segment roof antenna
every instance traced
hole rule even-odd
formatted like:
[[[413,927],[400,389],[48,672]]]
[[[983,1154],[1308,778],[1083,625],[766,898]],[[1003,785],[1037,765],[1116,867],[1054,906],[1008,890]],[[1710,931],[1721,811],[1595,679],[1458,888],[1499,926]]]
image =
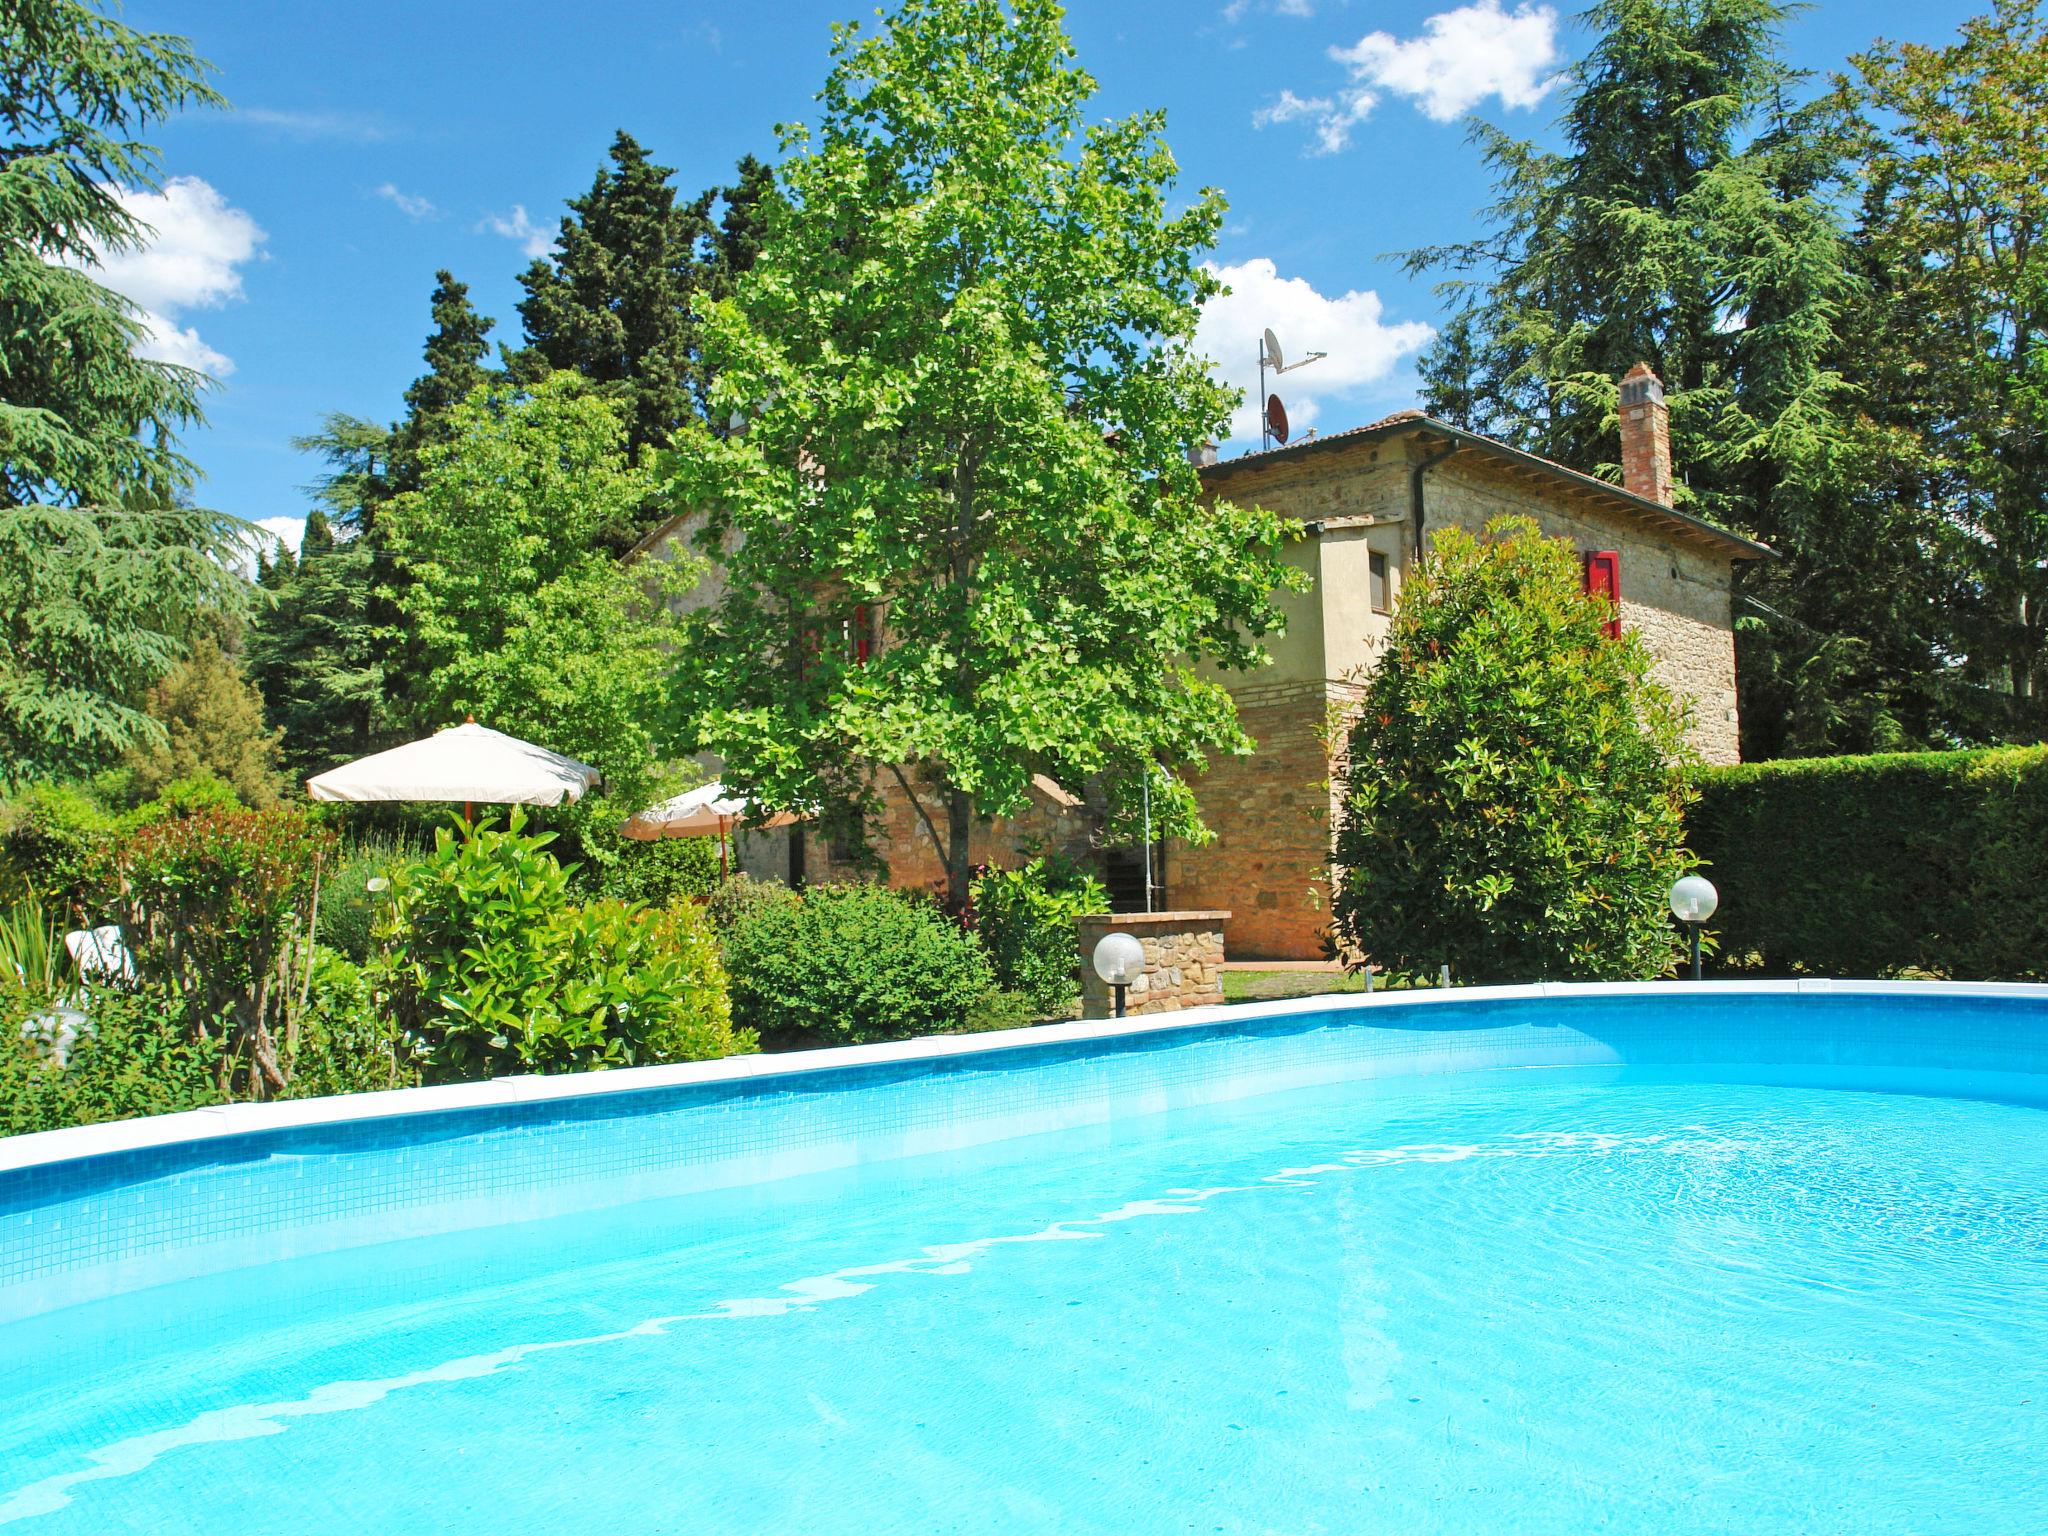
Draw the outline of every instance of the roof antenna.
[[[1277,376],[1324,359],[1328,353],[1316,351],[1291,364],[1286,362],[1276,333],[1270,327],[1263,330],[1259,350],[1259,392],[1265,403],[1262,415],[1262,451],[1277,444],[1284,446],[1289,438],[1288,416],[1278,393],[1267,395],[1265,375],[1268,368]]]

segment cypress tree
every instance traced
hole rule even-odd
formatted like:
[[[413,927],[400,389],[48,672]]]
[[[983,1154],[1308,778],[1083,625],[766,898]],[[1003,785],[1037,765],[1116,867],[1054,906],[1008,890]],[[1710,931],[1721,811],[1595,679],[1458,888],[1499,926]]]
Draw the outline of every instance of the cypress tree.
[[[682,205],[669,181],[673,171],[652,161],[637,140],[620,130],[589,192],[570,201],[552,256],[536,260],[519,279],[528,296],[518,305],[530,354],[519,362],[526,377],[550,370],[578,371],[623,406],[630,453],[665,444],[676,427],[694,413],[694,299],[703,279],[699,246],[711,236],[711,192]]]
[[[441,268],[431,299],[432,331],[423,350],[428,369],[404,392],[405,416],[392,432],[390,447],[391,476],[395,489],[409,489],[417,484],[421,452],[426,446],[448,440],[446,423],[449,413],[493,373],[482,365],[489,354],[489,333],[495,321],[478,313],[468,297],[468,286]]]

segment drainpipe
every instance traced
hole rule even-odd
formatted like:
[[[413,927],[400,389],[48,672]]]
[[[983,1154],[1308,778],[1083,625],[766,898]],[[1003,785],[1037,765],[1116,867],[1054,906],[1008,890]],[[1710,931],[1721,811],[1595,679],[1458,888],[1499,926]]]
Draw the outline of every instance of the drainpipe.
[[[1413,526],[1415,555],[1419,563],[1424,554],[1425,513],[1424,477],[1428,470],[1442,462],[1456,452],[1459,444],[1454,440],[1445,444],[1436,452],[1416,461],[1411,467],[1410,498],[1410,513]]]

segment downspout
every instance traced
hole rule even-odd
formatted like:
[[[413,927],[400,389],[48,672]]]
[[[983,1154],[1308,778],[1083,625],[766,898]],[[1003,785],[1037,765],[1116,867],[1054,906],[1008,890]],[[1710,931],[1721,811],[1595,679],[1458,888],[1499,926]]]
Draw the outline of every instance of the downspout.
[[[1415,558],[1419,563],[1425,553],[1425,505],[1424,478],[1428,470],[1439,464],[1455,453],[1460,445],[1453,440],[1444,444],[1439,450],[1414,462],[1410,470],[1410,515],[1413,526]]]

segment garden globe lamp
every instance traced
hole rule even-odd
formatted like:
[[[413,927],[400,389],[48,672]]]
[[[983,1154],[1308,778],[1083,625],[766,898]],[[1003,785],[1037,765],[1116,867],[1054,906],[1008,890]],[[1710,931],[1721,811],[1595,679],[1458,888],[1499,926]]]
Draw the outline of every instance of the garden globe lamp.
[[[1141,942],[1129,933],[1112,931],[1100,940],[1093,951],[1092,962],[1097,975],[1112,988],[1114,1002],[1114,1017],[1125,1017],[1127,988],[1143,974],[1144,952]]]
[[[1700,875],[1688,875],[1677,880],[1671,887],[1668,899],[1671,912],[1689,934],[1692,978],[1695,982],[1702,980],[1700,938],[1702,926],[1713,916],[1718,906],[1718,892],[1710,881]]]

